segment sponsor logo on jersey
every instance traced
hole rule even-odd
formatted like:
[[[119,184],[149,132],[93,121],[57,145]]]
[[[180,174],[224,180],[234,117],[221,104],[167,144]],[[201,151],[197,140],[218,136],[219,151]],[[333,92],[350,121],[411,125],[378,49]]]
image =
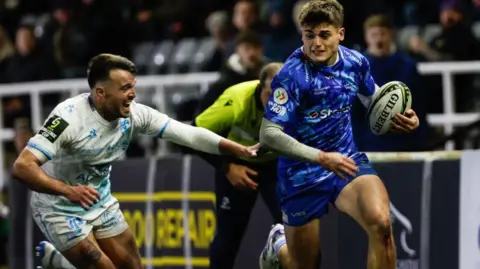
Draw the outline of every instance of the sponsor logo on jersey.
[[[342,108],[331,110],[333,109],[325,109],[321,110],[317,113],[316,111],[310,112],[309,115],[311,118],[315,118],[319,116],[320,116],[320,118],[324,119],[333,115],[334,115],[347,112],[350,111],[351,107],[351,105],[347,105],[349,106],[341,107]]]
[[[125,119],[121,121],[120,126],[120,130],[123,136],[124,135],[125,135],[129,129],[131,125],[129,119]]]
[[[313,118],[317,118],[319,115],[319,113],[317,111],[313,111],[309,113],[310,118],[315,119]]]
[[[275,103],[282,105],[286,103],[288,100],[288,95],[285,89],[281,88],[277,88],[273,93]]]
[[[281,116],[285,115],[286,111],[286,107],[277,104],[272,102],[269,102],[270,109],[268,109],[272,112],[277,114]]]
[[[82,227],[84,224],[84,220],[78,217],[67,216],[66,219],[67,224],[71,231],[68,233],[67,234],[67,239],[72,239],[81,235],[82,231]]]
[[[61,117],[53,114],[41,128],[38,133],[43,136],[48,140],[53,143],[57,140],[60,135],[62,134],[69,124],[67,121],[66,121]]]

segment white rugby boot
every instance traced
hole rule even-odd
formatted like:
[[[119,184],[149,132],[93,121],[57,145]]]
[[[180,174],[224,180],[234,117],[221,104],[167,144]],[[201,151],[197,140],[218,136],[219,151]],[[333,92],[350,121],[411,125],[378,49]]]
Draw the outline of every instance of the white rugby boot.
[[[54,257],[57,253],[57,251],[54,246],[50,243],[46,241],[41,241],[37,247],[36,245],[36,257],[40,260],[41,266],[37,266],[37,269],[57,269],[51,264],[52,262]]]
[[[260,269],[281,269],[279,260],[278,255],[275,251],[274,247],[276,242],[279,240],[285,240],[285,235],[284,226],[281,224],[273,225],[269,233],[266,244],[260,255],[259,259],[259,263]]]

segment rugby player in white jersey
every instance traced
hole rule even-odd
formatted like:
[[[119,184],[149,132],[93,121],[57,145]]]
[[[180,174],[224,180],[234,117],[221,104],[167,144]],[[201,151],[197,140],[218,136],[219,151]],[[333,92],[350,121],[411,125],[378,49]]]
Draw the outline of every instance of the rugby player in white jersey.
[[[146,134],[212,154],[231,154],[241,156],[256,156],[256,147],[247,148],[204,129],[180,123],[149,107],[134,102],[135,95],[136,69],[134,64],[126,58],[109,54],[100,54],[90,61],[88,72],[88,83],[92,92],[79,95],[60,103],[51,113],[38,133],[29,141],[28,145],[15,162],[13,170],[16,177],[33,190],[31,205],[34,219],[48,240],[36,248],[40,252],[43,267],[68,269],[73,268],[112,269],[119,268],[136,269],[143,268],[140,255],[130,230],[119,207],[118,201],[110,194],[110,177],[111,163],[123,155],[133,137],[138,134]],[[136,180],[126,178],[122,180]]]

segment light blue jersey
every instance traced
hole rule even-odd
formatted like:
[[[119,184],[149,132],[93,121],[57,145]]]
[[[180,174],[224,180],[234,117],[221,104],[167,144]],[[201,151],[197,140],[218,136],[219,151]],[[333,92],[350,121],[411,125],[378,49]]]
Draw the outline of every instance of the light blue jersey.
[[[81,94],[59,104],[51,113],[43,126],[35,136],[31,138],[27,145],[27,149],[33,153],[41,160],[46,162],[42,167],[50,176],[69,185],[87,185],[97,190],[101,197],[99,201],[87,210],[83,209],[79,204],[74,204],[64,197],[39,193],[32,194],[32,207],[52,208],[60,212],[81,215],[88,214],[93,215],[100,214],[107,207],[117,201],[111,196],[110,187],[110,179],[111,163],[124,155],[133,137],[139,133],[154,136],[160,135],[170,121],[166,115],[146,106],[132,102],[130,106],[130,118],[120,118],[114,121],[106,121],[97,111],[94,106],[89,94]]]

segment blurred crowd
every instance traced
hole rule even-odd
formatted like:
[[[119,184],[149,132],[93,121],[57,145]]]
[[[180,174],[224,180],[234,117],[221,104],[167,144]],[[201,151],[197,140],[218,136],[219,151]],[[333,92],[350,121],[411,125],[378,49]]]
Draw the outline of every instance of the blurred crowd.
[[[293,50],[301,45],[300,32],[297,18],[301,7],[307,0],[174,0],[0,0],[0,83],[11,83],[66,78],[84,78],[87,63],[92,56],[102,52],[114,53],[135,59],[135,48],[146,42],[157,42],[168,40],[175,42],[187,38],[210,38],[214,51],[198,71],[229,71],[233,74],[248,74],[256,78],[260,63],[285,60]],[[476,60],[479,53],[476,33],[480,33],[480,27],[471,27],[480,17],[480,0],[404,0],[400,1],[372,0],[359,1],[351,0],[340,0],[345,10],[346,39],[343,44],[361,51],[372,53],[389,43],[399,45],[395,49],[417,61]],[[471,110],[477,107],[476,99],[469,98],[476,85],[475,77],[463,76],[455,85],[462,90],[457,101],[459,110]],[[16,116],[29,116],[28,97],[4,99],[4,105],[6,125],[11,127]],[[383,36],[368,33],[363,25],[369,16],[381,13],[388,17],[392,33],[387,42]],[[438,78],[426,83],[435,90],[441,89],[441,82]],[[427,110],[438,113],[442,108],[434,102]],[[237,46],[236,41],[241,33],[247,46]],[[437,26],[436,31],[427,31],[432,24]],[[416,26],[415,31],[404,31]],[[53,104],[59,100],[49,98]],[[159,74],[163,70],[153,70]]]
[[[92,55],[103,52],[108,52],[131,57],[134,46],[146,41],[158,41],[168,39],[176,41],[188,37],[200,38],[207,36],[213,37],[218,47],[220,56],[210,68],[214,70],[220,67],[221,60],[229,57],[234,51],[234,38],[237,33],[247,30],[254,30],[261,35],[265,56],[272,60],[284,60],[300,43],[297,17],[304,0],[204,0],[200,1],[184,0],[0,0],[0,83],[6,83],[61,78],[81,77],[85,76],[85,66]],[[376,0],[357,1],[353,0],[340,0],[345,9],[345,26],[347,30],[345,45],[359,49],[366,48],[363,32],[362,24],[370,14],[384,13],[391,19],[393,27],[397,29],[410,25],[422,26],[433,23],[441,23],[448,37],[448,30],[461,21],[466,30],[474,20],[480,18],[480,0],[449,0],[445,1],[431,0],[406,0],[398,1]],[[409,52],[419,55],[419,59],[431,61],[451,59],[468,60],[474,56],[457,46],[452,47],[445,43],[441,49],[437,43],[427,44],[419,38],[410,40]],[[461,35],[468,35],[468,31],[462,31]]]
[[[94,55],[105,52],[123,55],[137,62],[136,49],[143,44],[156,43],[168,40],[175,43],[187,38],[208,39],[212,52],[198,71],[220,71],[220,79],[211,85],[203,97],[181,107],[182,112],[178,116],[184,120],[192,119],[194,115],[211,105],[225,89],[237,83],[258,78],[259,71],[264,64],[271,61],[284,61],[293,50],[301,46],[300,27],[297,18],[305,0],[114,0],[0,0],[0,83],[13,83],[57,79],[85,77],[88,60]],[[422,122],[426,123],[426,114],[442,112],[441,78],[436,76],[423,77],[417,71],[417,62],[478,60],[480,56],[480,0],[338,0],[344,5],[346,36],[343,45],[359,50],[369,59],[373,75],[378,85],[394,80],[404,81],[412,90],[414,108]],[[377,137],[371,133],[365,120],[363,106],[357,105],[353,113],[355,137],[360,151],[415,151],[431,149],[433,130],[425,124],[412,136],[398,136],[394,134]],[[12,155],[16,155],[23,147],[33,133],[29,126],[30,109],[28,95],[3,99],[4,126],[17,130],[15,142],[10,145]],[[480,107],[480,81],[476,75],[455,76],[456,102],[457,111],[473,111]],[[138,144],[132,143],[132,156],[140,156],[144,153]],[[54,106],[59,100],[59,96],[53,95],[43,99]],[[0,238],[6,239],[8,231],[0,221]],[[138,61],[140,74],[153,74],[142,66]],[[173,72],[156,69],[152,73]],[[2,216],[2,207],[0,203],[0,220]],[[0,254],[0,264],[5,261]]]

